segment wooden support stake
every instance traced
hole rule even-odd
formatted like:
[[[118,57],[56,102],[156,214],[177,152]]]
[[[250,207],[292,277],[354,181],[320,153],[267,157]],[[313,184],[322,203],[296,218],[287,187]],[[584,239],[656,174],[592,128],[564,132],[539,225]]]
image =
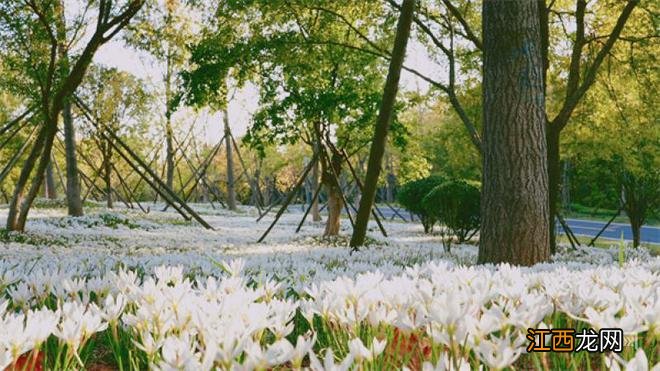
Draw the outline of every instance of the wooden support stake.
[[[608,221],[605,225],[589,243],[588,246],[594,246],[595,241],[600,237],[600,236],[609,226],[616,218],[618,216],[619,216],[622,211],[620,207],[615,214]]]
[[[311,209],[321,190],[322,186],[322,185],[319,181],[319,183],[310,203],[308,207],[307,207],[302,219],[298,225],[296,231],[294,232],[298,233],[303,225],[305,220]]]
[[[362,192],[363,186],[356,173],[345,150],[342,150],[345,160],[348,166],[359,191]],[[375,208],[378,209],[374,202],[374,208],[370,211],[375,220],[380,230],[384,237],[388,237],[387,233],[379,218],[374,209]],[[357,209],[353,206],[352,207],[357,214]]]
[[[34,106],[29,108],[20,115],[14,119],[9,122],[1,128],[0,129],[0,136],[1,136],[15,125],[29,115],[36,107],[37,106]]]
[[[139,174],[145,178],[148,183],[153,184],[152,188],[164,197],[168,196],[168,201],[180,212],[182,216],[187,217],[183,209],[187,212],[204,227],[208,229],[214,228],[209,224],[195,211],[175,194],[147,165],[140,157],[136,154],[113,132],[101,123],[92,121],[89,115],[90,110],[86,106],[78,97],[75,97],[77,105],[82,108],[85,115],[90,122],[97,127],[102,126],[106,133],[101,132],[104,137],[109,140],[108,135],[115,141],[108,141],[126,162]],[[153,181],[146,176],[132,160],[138,163],[146,173],[152,177]],[[128,154],[123,153],[119,146]],[[179,203],[178,207],[175,203]]]
[[[36,131],[37,127],[35,127],[29,135],[25,142],[21,147],[18,152],[15,153],[0,173],[0,183],[2,183],[16,163],[25,151],[28,148],[33,136]]]
[[[268,228],[258,240],[259,243],[263,241],[277,222],[288,206],[294,197],[301,185],[303,183],[312,167],[311,165],[318,159],[318,153],[315,153],[313,158],[308,165],[294,187],[289,193],[286,198],[285,202],[279,210],[275,217],[275,218]]]
[[[229,134],[234,148],[242,168],[243,168],[243,172],[246,176],[252,192],[255,192],[255,182],[251,179],[244,161],[241,154],[238,146],[232,133],[230,132]],[[261,210],[261,206],[259,203],[259,197],[257,197],[255,205],[260,213]],[[256,192],[259,192],[257,184]]]

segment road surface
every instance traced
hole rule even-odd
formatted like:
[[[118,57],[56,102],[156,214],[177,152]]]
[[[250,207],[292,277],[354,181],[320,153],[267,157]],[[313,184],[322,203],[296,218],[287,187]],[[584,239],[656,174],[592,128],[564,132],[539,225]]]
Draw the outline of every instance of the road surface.
[[[599,221],[576,219],[565,219],[565,220],[575,235],[591,237],[595,237],[601,230],[607,222]],[[622,232],[624,240],[632,241],[632,231],[629,224],[617,223],[611,223],[605,231],[600,235],[599,239],[611,239],[620,240]],[[411,221],[411,215],[407,210],[394,206],[391,208],[386,205],[379,205],[379,210],[387,220],[393,219],[403,221],[396,213],[398,213],[408,221]],[[641,243],[647,243],[660,244],[660,227],[656,226],[643,226],[641,230]],[[303,205],[290,205],[289,210],[293,211],[302,209]],[[559,232],[563,234],[563,230],[557,222]]]

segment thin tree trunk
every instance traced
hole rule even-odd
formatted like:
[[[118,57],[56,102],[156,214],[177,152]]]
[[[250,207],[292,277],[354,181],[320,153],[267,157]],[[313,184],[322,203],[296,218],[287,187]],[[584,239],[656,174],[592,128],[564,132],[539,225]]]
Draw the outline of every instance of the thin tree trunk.
[[[334,236],[339,234],[340,230],[340,220],[341,212],[343,205],[341,195],[335,187],[331,186],[325,185],[328,193],[328,199],[327,203],[328,215],[324,232],[324,236]]]
[[[113,208],[112,186],[111,182],[112,178],[112,146],[107,139],[104,150],[104,180],[106,188],[106,202],[108,208]],[[105,139],[101,139],[102,142]],[[127,197],[131,197],[128,194]]]
[[[322,161],[322,183],[326,190],[328,197],[327,203],[328,215],[324,232],[324,236],[334,236],[339,234],[340,230],[340,226],[341,212],[344,205],[343,202],[340,186],[334,174],[341,174],[341,157],[333,154],[331,159]],[[322,159],[328,156],[321,156]]]
[[[509,263],[517,265],[531,265],[548,259],[550,255],[549,238],[548,172],[543,81],[543,70],[538,5],[537,1],[483,1],[483,35],[484,39],[483,82],[484,132],[483,151],[484,156],[480,243],[478,263]]]
[[[67,187],[66,193],[67,197],[68,216],[83,216],[83,211],[81,193],[76,154],[75,131],[74,130],[70,104],[66,102],[62,114],[63,118],[65,143]]]
[[[638,247],[640,246],[641,238],[641,223],[637,220],[633,220],[633,218],[630,219],[631,223],[630,222],[631,226],[633,238],[633,247],[637,248]]]
[[[315,222],[320,222],[322,218],[321,217],[319,206],[319,198],[318,196],[312,200],[311,210],[312,216],[312,220]],[[319,161],[316,161],[313,166],[312,171],[312,188],[315,190],[319,187]],[[318,153],[319,152],[318,143],[315,147],[315,151]]]
[[[57,117],[47,119],[43,128],[42,128],[24,165],[19,176],[9,208],[7,220],[7,230],[23,232],[24,230],[29,210],[44,180],[45,172],[47,166],[50,160],[51,151],[57,128]],[[32,179],[29,190],[27,189],[31,174],[32,174],[34,169],[35,175]]]
[[[369,218],[374,202],[388,133],[393,113],[402,68],[414,13],[415,0],[403,0],[400,14],[388,73],[384,89],[383,98],[381,103],[369,156],[367,172],[354,230],[350,243],[351,247],[356,248],[364,244]]]
[[[45,197],[52,200],[57,198],[56,185],[53,168],[53,163],[54,159],[50,160],[46,168],[45,180],[44,185],[44,193]]]
[[[75,133],[71,111],[71,106],[67,96],[65,98],[62,113],[64,132],[67,186],[66,193],[68,212],[68,216],[82,216],[83,212],[81,195],[80,182],[77,163],[76,150]],[[59,58],[67,73],[69,72],[69,62],[66,43],[67,42],[65,12],[63,0],[58,0],[57,12],[58,11],[56,24],[58,45]]]
[[[229,210],[236,211],[236,194],[235,190],[234,167],[232,144],[228,113],[226,107],[223,111],[224,132],[225,140],[226,154],[227,174],[226,178],[227,192],[227,205]]]
[[[24,225],[19,225],[18,221],[18,217],[23,204],[25,202],[26,194],[25,194],[31,174],[44,147],[47,135],[47,126],[46,124],[40,129],[27,158],[24,163],[15,186],[13,194],[9,206],[6,228],[9,230],[18,231],[24,231]]]

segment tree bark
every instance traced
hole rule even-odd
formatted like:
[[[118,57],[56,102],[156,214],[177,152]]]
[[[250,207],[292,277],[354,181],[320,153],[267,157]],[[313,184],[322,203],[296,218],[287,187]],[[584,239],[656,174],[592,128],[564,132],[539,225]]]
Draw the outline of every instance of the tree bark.
[[[369,156],[368,166],[354,230],[350,243],[351,247],[356,248],[363,245],[366,235],[369,217],[374,203],[387,137],[393,113],[402,68],[414,13],[415,0],[403,0],[399,17],[392,55],[383,94]]]
[[[108,208],[113,208],[112,187],[112,152],[112,147],[109,140],[105,140],[105,148],[103,148],[104,153],[103,158],[104,175],[104,179],[106,190],[106,202]],[[104,141],[104,138],[99,140]],[[127,197],[131,197],[128,194]]]
[[[312,200],[311,210],[312,216],[312,220],[315,222],[320,222],[322,218],[321,217],[319,205],[319,198],[318,196]],[[313,166],[312,171],[312,189],[315,190],[318,188],[319,180],[319,161],[316,161]],[[318,145],[315,146],[315,150],[318,154],[319,150]]]
[[[226,178],[227,194],[227,203],[228,209],[234,211],[237,209],[236,204],[236,197],[234,173],[233,148],[232,147],[231,132],[229,124],[229,117],[226,107],[223,111],[224,130],[226,153],[227,174]]]
[[[478,263],[508,263],[528,266],[549,259],[549,219],[547,145],[545,121],[545,97],[543,91],[543,65],[537,1],[498,1],[488,0],[483,3],[483,27],[484,49],[483,72],[483,104],[484,124],[481,227]]]
[[[44,194],[46,198],[53,200],[57,198],[56,185],[53,168],[53,159],[50,160],[46,168],[45,180],[44,185]]]
[[[57,129],[57,116],[46,120],[45,125],[42,127],[24,164],[18,179],[9,207],[7,221],[7,230],[23,232],[25,228],[28,213],[41,185],[44,181],[45,171],[49,162],[53,143]],[[27,189],[29,181],[35,167],[37,167],[29,189]]]
[[[631,218],[631,226],[633,237],[633,247],[637,248],[638,247],[640,246],[641,240],[641,228],[642,224],[637,221],[633,221]]]
[[[99,47],[113,37],[120,30],[127,25],[130,20],[140,9],[144,4],[144,0],[132,0],[127,6],[123,12],[115,17],[104,17],[100,15],[97,23],[97,27],[73,66],[57,86],[57,89],[42,92],[40,109],[44,122],[22,169],[15,187],[8,213],[7,224],[7,229],[17,231],[24,231],[26,219],[31,206],[43,182],[46,168],[50,160],[53,143],[57,130],[57,122],[67,100],[80,84],[88,67]],[[57,39],[51,46],[50,66],[57,66]],[[53,86],[55,81],[53,69],[49,68],[53,73],[50,77],[49,86]],[[29,190],[26,189],[33,173],[32,181]]]
[[[553,254],[556,250],[556,221],[558,210],[558,205],[560,189],[560,178],[561,174],[560,165],[560,155],[559,151],[560,145],[560,131],[556,129],[555,125],[546,126],[548,174],[548,194],[549,216],[549,233],[550,253]]]
[[[75,131],[71,111],[71,107],[67,97],[65,97],[62,113],[62,117],[64,129],[65,157],[66,161],[66,170],[67,186],[66,193],[68,212],[68,216],[82,216],[83,212],[81,194],[80,181],[78,171],[76,152]],[[64,0],[59,0],[57,8],[58,14],[56,23],[59,58],[67,73],[69,72],[69,62],[67,48],[66,22],[64,12]]]
[[[68,216],[83,216],[80,182],[78,171],[76,152],[75,133],[71,112],[71,105],[67,102],[64,106],[62,113],[64,128],[64,136],[66,160],[66,168],[67,188],[66,192],[68,211]]]
[[[340,230],[340,222],[342,209],[344,205],[340,186],[335,175],[341,174],[341,164],[342,160],[340,156],[333,154],[331,159],[322,160],[322,176],[321,181],[326,190],[328,197],[327,205],[328,213],[324,234],[324,236],[334,236],[339,234]],[[321,156],[322,159],[328,156]]]

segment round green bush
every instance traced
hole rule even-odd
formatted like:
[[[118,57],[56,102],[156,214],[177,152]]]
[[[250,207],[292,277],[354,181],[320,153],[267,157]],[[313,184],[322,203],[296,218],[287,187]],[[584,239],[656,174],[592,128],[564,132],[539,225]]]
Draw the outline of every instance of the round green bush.
[[[445,250],[449,251],[452,239],[455,235],[459,243],[466,241],[476,233],[480,226],[480,192],[479,188],[462,180],[449,180],[434,188],[423,198],[422,203],[426,210],[426,214],[433,218],[442,225],[441,233]]]
[[[424,206],[423,199],[430,191],[444,182],[446,178],[439,176],[431,176],[406,183],[398,190],[397,197],[399,203],[408,210],[419,217],[426,233],[430,233],[432,230],[435,223],[435,219],[427,213],[426,209]]]

